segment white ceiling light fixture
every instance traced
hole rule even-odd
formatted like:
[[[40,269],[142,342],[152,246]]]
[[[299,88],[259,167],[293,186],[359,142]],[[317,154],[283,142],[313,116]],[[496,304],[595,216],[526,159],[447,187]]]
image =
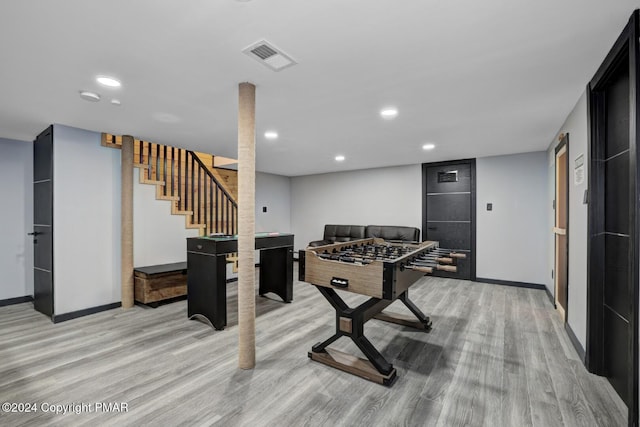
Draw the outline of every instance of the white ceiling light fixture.
[[[264,134],[265,138],[270,140],[274,140],[278,138],[278,133],[274,131],[266,131]]]
[[[275,71],[280,71],[298,63],[290,56],[266,40],[261,40],[243,49],[242,52],[266,66]]]
[[[121,101],[117,99],[112,99],[111,102],[112,105],[119,106],[121,105]]]
[[[100,101],[101,98],[99,94],[94,92],[88,91],[80,91],[79,94],[82,99],[88,101],[92,102],[96,102]]]
[[[398,114],[398,112],[397,108],[393,107],[389,107],[382,109],[380,112],[381,117],[385,119],[391,119],[395,118]]]
[[[336,161],[341,162],[345,160],[345,156],[343,155],[337,155],[335,158]]]
[[[104,86],[112,88],[116,88],[121,86],[121,82],[118,80],[112,77],[106,76],[98,76],[97,78],[96,76],[96,81],[100,84]]]
[[[435,148],[435,144],[429,143],[425,144],[422,147],[423,150],[431,150]]]

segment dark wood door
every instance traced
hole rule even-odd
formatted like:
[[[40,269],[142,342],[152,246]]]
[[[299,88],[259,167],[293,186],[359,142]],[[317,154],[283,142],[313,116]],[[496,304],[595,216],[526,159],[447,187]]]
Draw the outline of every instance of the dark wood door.
[[[638,16],[636,12],[588,87],[591,146],[590,181],[588,287],[587,367],[593,372],[605,376],[629,408],[629,425],[637,425],[638,355],[637,335],[638,267],[638,197],[637,143],[639,136],[637,125],[638,79]]]
[[[475,159],[467,159],[458,161],[423,164],[423,240],[429,240],[438,241],[441,247],[466,253],[467,258],[458,262],[458,271],[454,273],[438,271],[437,275],[469,280],[475,280],[476,276],[475,271]]]
[[[36,310],[49,316],[53,316],[53,127],[49,127],[37,137],[34,143],[33,183],[34,201],[34,221],[32,234],[34,243],[34,306]]]

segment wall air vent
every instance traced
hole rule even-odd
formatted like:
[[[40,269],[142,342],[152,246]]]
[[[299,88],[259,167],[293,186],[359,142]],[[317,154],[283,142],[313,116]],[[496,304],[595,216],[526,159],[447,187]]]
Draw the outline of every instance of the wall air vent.
[[[297,62],[288,55],[265,40],[261,40],[249,46],[241,51],[266,66],[275,71],[278,71],[296,64]]]

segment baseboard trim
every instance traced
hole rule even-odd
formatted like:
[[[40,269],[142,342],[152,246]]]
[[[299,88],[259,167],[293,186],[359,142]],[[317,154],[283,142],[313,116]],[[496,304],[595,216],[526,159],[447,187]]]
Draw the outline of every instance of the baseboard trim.
[[[89,315],[121,307],[121,302],[113,303],[89,308],[72,312],[66,313],[59,315],[53,315],[52,318],[53,323],[58,323]]]
[[[525,288],[538,289],[542,290],[546,289],[546,286],[539,284],[523,282],[508,281],[504,280],[485,278],[481,278],[477,277],[475,281],[477,282],[508,286]]]
[[[586,354],[585,350],[582,346],[569,324],[565,322],[565,330],[574,348],[578,354],[583,364],[585,364]]]
[[[549,289],[545,286],[545,290],[551,304],[555,309],[556,307],[555,300],[553,295],[551,293]]]
[[[18,304],[28,302],[32,302],[34,297],[30,296],[24,296],[22,297],[18,297],[1,300],[0,301],[0,307]]]

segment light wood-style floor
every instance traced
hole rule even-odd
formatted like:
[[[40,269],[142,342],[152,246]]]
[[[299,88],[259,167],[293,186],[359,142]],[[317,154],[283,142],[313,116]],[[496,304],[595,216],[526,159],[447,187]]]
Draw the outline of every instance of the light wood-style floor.
[[[365,325],[367,336],[398,370],[398,380],[390,389],[309,360],[307,354],[313,344],[330,336],[334,332],[335,312],[314,287],[296,281],[291,305],[258,297],[257,344],[257,368],[245,372],[237,368],[236,284],[229,284],[229,328],[216,332],[202,322],[187,320],[185,300],[152,309],[138,306],[128,311],[113,310],[54,325],[28,303],[0,308],[0,402],[37,403],[37,414],[0,414],[0,426],[78,425],[87,426],[109,425],[280,426],[318,425],[325,426],[570,426],[626,426],[626,409],[605,379],[587,373],[574,351],[544,291],[427,277],[411,288],[411,298],[433,319],[433,331],[426,333],[374,320]],[[40,404],[91,404],[97,402],[127,402],[128,413],[89,413],[58,415],[42,412]],[[346,337],[333,344],[341,350],[357,352]],[[399,301],[389,308],[404,311]],[[353,302],[361,297],[349,295],[348,301]]]

